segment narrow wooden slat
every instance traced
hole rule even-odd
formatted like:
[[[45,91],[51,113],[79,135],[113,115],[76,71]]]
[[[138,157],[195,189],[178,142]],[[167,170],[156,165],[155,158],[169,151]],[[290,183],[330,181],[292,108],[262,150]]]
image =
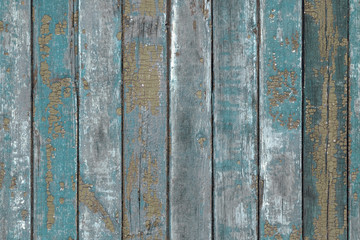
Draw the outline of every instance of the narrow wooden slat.
[[[360,178],[359,174],[360,168],[360,134],[359,130],[360,126],[360,71],[360,58],[359,54],[360,50],[360,2],[355,0],[350,0],[349,38],[350,59],[350,80],[349,84],[350,90],[349,92],[350,96],[350,107],[349,105],[350,117],[349,122],[351,130],[348,132],[349,138],[349,177],[348,175],[349,183],[349,191],[348,208],[349,218],[348,216],[349,224],[349,239],[353,240],[360,239],[360,208],[359,204],[360,184]]]
[[[171,135],[170,168],[170,239],[211,239],[212,235],[211,215],[212,211],[212,167],[211,94],[211,1],[195,0],[173,0],[171,8],[172,13],[171,20],[170,104],[170,129]]]
[[[34,69],[35,73],[34,88],[34,209],[34,239],[51,239],[55,236],[59,239],[75,239],[77,226],[76,221],[77,203],[76,199],[77,165],[76,126],[76,116],[77,106],[73,67],[73,45],[72,41],[73,9],[72,1],[65,1],[55,0],[51,1],[43,0],[33,0],[34,20]]]
[[[347,37],[348,31],[348,1],[332,0],[309,0],[305,2],[304,49],[304,97],[305,110],[304,135],[304,233],[305,239],[347,239],[347,95],[348,41]]]
[[[301,239],[302,223],[301,155],[302,143],[301,139],[302,119],[302,94],[301,83],[302,79],[301,62],[302,50],[301,46],[302,26],[302,1],[260,0],[261,39],[260,54],[260,180],[260,239]]]
[[[123,177],[124,181],[123,212],[123,239],[165,239],[166,234],[166,199],[167,135],[167,85],[166,74],[167,70],[166,5],[166,0],[126,0],[124,6],[123,26],[124,30],[123,68],[124,90],[124,162]]]
[[[21,1],[4,0],[0,2],[0,122],[0,239],[29,239],[30,235],[31,204],[30,199],[31,195],[30,186],[31,125],[31,53],[30,49],[31,27],[31,10],[30,1],[27,0]]]
[[[79,239],[121,239],[121,198],[122,181],[121,176],[121,153],[122,149],[121,142],[121,61],[121,1],[113,0],[100,1],[94,0],[80,0],[78,13],[78,29],[75,21],[75,33],[79,35],[79,64],[78,62],[80,99],[79,112],[79,162],[80,166],[79,189]]]
[[[257,17],[256,12],[257,8],[255,0],[231,0],[227,1],[216,0],[213,7],[214,31],[214,110],[214,183],[214,199],[215,239],[257,239],[257,201],[258,197],[257,172],[257,94],[258,90],[257,81]]]

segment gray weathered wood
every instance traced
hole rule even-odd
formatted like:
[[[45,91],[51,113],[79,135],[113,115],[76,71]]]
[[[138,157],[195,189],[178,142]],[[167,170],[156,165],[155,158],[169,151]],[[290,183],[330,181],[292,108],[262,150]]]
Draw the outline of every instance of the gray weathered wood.
[[[122,6],[121,1],[113,0],[100,1],[94,0],[79,0],[79,10],[75,14],[75,33],[79,35],[78,55],[79,61],[77,67],[79,76],[78,81],[80,93],[79,121],[79,159],[80,167],[79,190],[79,239],[121,239],[122,204],[121,191],[122,187],[121,166],[122,139],[121,132],[122,116],[121,103],[121,18]],[[76,23],[78,15],[78,26]]]
[[[170,162],[170,239],[211,239],[212,235],[211,215],[212,211],[212,168],[211,95],[211,1],[195,0],[173,0],[171,8],[171,37],[170,90],[170,125],[171,139]]]
[[[124,108],[123,114],[124,124],[124,163],[123,176],[124,180],[123,213],[123,239],[166,239],[166,196],[167,180],[166,175],[167,163],[167,81],[166,76],[167,68],[166,64],[167,60],[166,15],[166,0],[127,0],[124,5],[123,28],[124,47],[123,52]]]
[[[20,1],[6,0],[0,1],[0,239],[29,239],[30,235],[31,204],[30,201],[31,196],[30,181],[31,131],[31,52],[30,48],[31,32],[31,5],[29,0]]]
[[[301,239],[302,217],[302,191],[301,184],[302,180],[301,167],[302,143],[301,139],[302,133],[302,89],[301,84],[302,80],[301,61],[302,49],[301,45],[302,27],[302,1],[260,0],[261,39],[260,54],[260,156],[260,234],[260,239]]]
[[[214,202],[215,239],[257,239],[257,204],[258,196],[257,173],[257,147],[258,143],[257,130],[257,94],[258,90],[257,81],[257,17],[256,12],[257,8],[255,0],[214,0],[213,14],[214,24],[214,98],[213,102],[214,120]]]

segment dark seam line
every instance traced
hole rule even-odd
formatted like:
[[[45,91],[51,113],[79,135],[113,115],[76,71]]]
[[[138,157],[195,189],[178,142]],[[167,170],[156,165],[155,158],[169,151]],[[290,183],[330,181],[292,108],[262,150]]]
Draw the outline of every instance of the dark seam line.
[[[350,148],[350,133],[351,129],[350,122],[351,124],[350,115],[351,108],[350,95],[351,91],[350,90],[351,85],[350,74],[350,60],[351,62],[350,55],[350,4],[348,0],[347,11],[347,37],[348,41],[347,52],[347,85],[346,83],[347,89],[347,136],[346,142],[347,144],[346,158],[347,170],[347,176],[346,174],[347,182],[347,239],[350,239],[350,220],[349,216],[350,210],[350,203],[349,199],[350,195],[350,178],[349,180],[350,172],[350,152],[349,154]]]
[[[211,195],[211,239],[214,240],[215,238],[214,233],[215,235],[215,221],[214,217],[215,205],[214,193],[215,189],[214,171],[214,91],[215,87],[214,86],[214,10],[213,12],[214,6],[213,7],[214,0],[210,2],[211,6],[211,39],[211,87],[210,91],[211,93],[210,97],[211,111],[211,190],[212,188]]]
[[[170,24],[171,18],[171,0],[167,0],[166,5],[166,23],[165,23],[167,38],[167,48],[166,52],[167,56],[166,61],[167,66],[166,66],[167,96],[167,129],[166,162],[166,190],[167,194],[166,203],[166,240],[170,240],[170,143],[171,139],[170,126],[170,69],[171,47],[171,22]]]
[[[260,240],[261,227],[260,226],[260,219],[261,215],[260,202],[262,201],[260,192],[261,190],[260,179],[260,60],[261,28],[260,6],[260,0],[256,0],[256,10],[257,32],[257,58],[256,62],[257,82],[257,109],[256,107],[257,115],[257,169],[257,200],[258,198],[257,205],[257,239]]]
[[[31,116],[30,137],[31,138],[30,145],[31,152],[30,153],[30,179],[30,193],[31,205],[30,214],[31,212],[30,221],[30,239],[33,240],[34,230],[34,126],[33,128],[34,122],[34,87],[35,89],[34,82],[34,47],[34,43],[33,45],[34,38],[33,36],[34,32],[33,27],[34,29],[34,21],[33,23],[34,15],[33,0],[30,0],[30,52],[31,64],[30,68],[31,74],[30,72],[31,81],[30,86],[31,84],[31,91],[30,95],[31,100],[30,115]]]
[[[305,214],[304,209],[304,191],[305,187],[304,182],[304,158],[305,150],[304,146],[305,126],[305,73],[305,30],[305,1],[303,0],[302,3],[302,31],[301,36],[302,34],[302,41],[301,39],[302,45],[301,61],[302,83],[301,81],[302,96],[301,117],[302,121],[301,132],[301,174],[302,184],[301,188],[302,202],[302,233],[302,238],[305,239],[305,231],[304,218]]]
[[[124,225],[123,220],[125,216],[124,210],[125,208],[124,194],[125,190],[124,185],[125,164],[124,155],[124,115],[125,111],[124,106],[124,78],[123,80],[124,72],[124,68],[123,70],[124,64],[123,65],[124,55],[124,48],[125,30],[124,32],[125,27],[124,22],[125,18],[124,15],[125,1],[123,0],[121,3],[121,32],[122,30],[121,39],[121,90],[120,88],[121,96],[121,113],[122,111],[121,118],[121,210],[122,214],[121,221],[121,239],[123,239],[127,236],[124,236]]]
[[[76,27],[79,28],[79,15],[77,17],[77,22],[75,22],[75,18],[76,14],[79,14],[77,11],[78,10],[79,0],[73,0],[73,4],[72,31],[73,35],[71,40],[74,41],[72,45],[73,46],[72,53],[74,74],[75,82],[75,86],[77,105],[76,117],[77,121],[76,128],[77,126],[76,132],[77,164],[76,169],[77,167],[77,177],[76,181],[77,181],[76,210],[76,225],[77,223],[76,229],[77,239],[80,239],[80,220],[79,222],[80,214],[79,205],[80,201],[79,197],[80,173],[80,120],[80,96],[79,73],[79,66],[78,68],[79,60],[79,54],[75,52],[76,46],[79,50],[78,37],[79,31],[75,31]]]

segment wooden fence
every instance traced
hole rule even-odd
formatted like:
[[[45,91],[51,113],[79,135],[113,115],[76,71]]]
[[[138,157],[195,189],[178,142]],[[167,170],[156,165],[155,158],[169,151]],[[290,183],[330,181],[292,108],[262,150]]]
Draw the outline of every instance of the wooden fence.
[[[192,240],[229,239],[360,240],[359,176],[360,158],[360,0],[66,0],[0,0],[0,239],[179,239]]]

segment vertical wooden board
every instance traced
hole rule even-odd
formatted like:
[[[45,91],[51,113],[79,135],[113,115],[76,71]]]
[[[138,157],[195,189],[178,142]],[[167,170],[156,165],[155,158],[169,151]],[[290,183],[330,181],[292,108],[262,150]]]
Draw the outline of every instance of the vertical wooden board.
[[[31,195],[30,186],[31,126],[31,54],[30,50],[31,30],[31,10],[30,1],[0,1],[0,96],[0,239],[29,239],[30,235],[30,220],[31,206],[30,199]]]
[[[304,82],[305,86],[304,99],[305,118],[304,127],[304,233],[305,239],[347,239],[347,103],[347,95],[348,41],[347,37],[348,31],[348,1],[332,0],[311,0],[305,1],[304,50]]]
[[[102,1],[92,0],[79,0],[79,23],[75,30],[79,35],[79,87],[80,91],[79,120],[79,161],[80,167],[79,190],[79,239],[121,239],[121,198],[122,181],[121,176],[121,154],[122,150],[121,141],[121,59],[121,1],[113,0]]]
[[[124,181],[123,212],[123,239],[166,239],[166,200],[167,178],[166,174],[167,164],[167,67],[166,1],[162,0],[126,0],[124,6],[123,24],[124,28],[123,37],[124,41],[123,47],[124,112],[124,162],[123,177]]]
[[[56,1],[36,0],[33,2],[34,20],[34,41],[33,45],[35,78],[34,83],[34,204],[34,239],[52,239],[55,235],[57,239],[75,239],[77,226],[76,219],[77,206],[76,193],[77,170],[76,119],[77,104],[73,65],[73,47],[72,28],[73,8],[72,1]]]
[[[214,96],[213,100],[214,124],[214,202],[215,239],[257,239],[257,202],[258,198],[257,183],[257,148],[258,144],[257,129],[257,103],[258,99],[257,72],[257,8],[255,0],[232,0],[228,1],[216,0],[213,7],[214,33]]]
[[[349,160],[349,177],[348,175],[349,183],[349,198],[348,200],[349,214],[348,218],[349,222],[349,239],[353,240],[360,239],[360,209],[359,204],[360,184],[359,169],[360,171],[360,134],[359,130],[360,124],[360,94],[359,90],[360,84],[360,56],[359,58],[360,46],[359,44],[360,40],[360,1],[350,0],[349,38],[350,59],[350,89],[349,93],[350,101],[349,111],[350,116],[349,123],[351,127],[348,133],[349,137]]]
[[[301,83],[302,79],[301,64],[302,49],[301,45],[302,27],[302,1],[260,0],[261,39],[260,54],[260,184],[260,239],[301,239],[302,227],[301,151],[302,147],[301,135],[302,123],[302,94]]]
[[[173,0],[171,8],[171,41],[170,84],[170,130],[171,134],[170,167],[170,239],[212,239],[212,156],[211,79],[212,75],[211,70],[211,1],[197,0]]]

